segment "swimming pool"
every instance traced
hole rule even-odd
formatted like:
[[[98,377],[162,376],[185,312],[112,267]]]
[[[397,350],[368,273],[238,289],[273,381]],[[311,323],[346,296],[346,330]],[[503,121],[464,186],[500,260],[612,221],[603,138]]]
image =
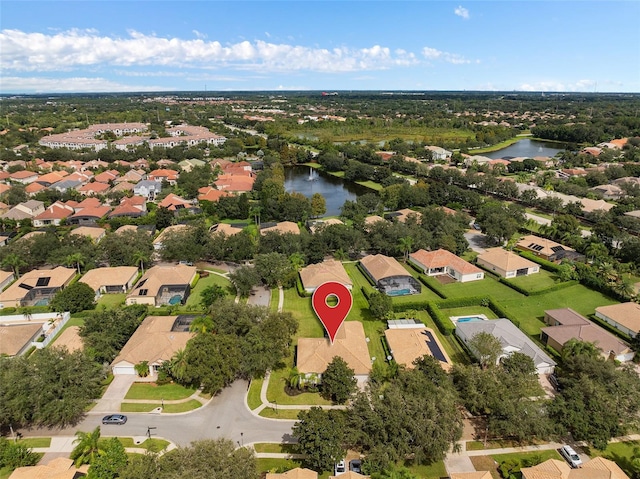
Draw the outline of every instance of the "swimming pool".
[[[389,296],[399,296],[412,294],[412,291],[409,289],[403,289],[399,290],[388,291],[385,293]]]
[[[171,297],[168,302],[169,305],[173,305],[181,303],[182,299],[182,296],[180,295],[175,295]]]
[[[452,322],[457,323],[463,323],[470,322],[483,321],[488,319],[486,315],[482,314],[478,314],[474,315],[458,316],[450,317],[450,318]]]

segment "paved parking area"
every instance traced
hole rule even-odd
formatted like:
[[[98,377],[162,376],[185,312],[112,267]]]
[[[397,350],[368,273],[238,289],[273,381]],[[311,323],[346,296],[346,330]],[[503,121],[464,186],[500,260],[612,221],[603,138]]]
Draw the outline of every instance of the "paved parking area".
[[[260,286],[258,287],[254,287],[251,292],[247,301],[247,304],[258,306],[263,306],[268,307],[270,303],[271,297],[271,291],[268,287],[264,286]]]

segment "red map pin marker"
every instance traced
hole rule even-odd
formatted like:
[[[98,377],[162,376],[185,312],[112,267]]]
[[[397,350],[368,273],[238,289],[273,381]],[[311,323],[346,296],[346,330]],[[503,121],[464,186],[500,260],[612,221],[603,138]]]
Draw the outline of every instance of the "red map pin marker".
[[[325,282],[314,291],[312,298],[312,304],[313,308],[328,334],[332,344],[337,333],[351,309],[353,302],[352,294],[346,286],[338,282]],[[331,307],[326,301],[332,296],[337,297],[337,305]]]

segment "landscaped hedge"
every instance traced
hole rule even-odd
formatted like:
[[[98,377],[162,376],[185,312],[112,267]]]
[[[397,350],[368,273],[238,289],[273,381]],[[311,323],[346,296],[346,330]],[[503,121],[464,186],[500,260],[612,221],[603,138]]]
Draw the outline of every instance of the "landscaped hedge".
[[[424,300],[417,300],[415,301],[399,303],[393,303],[392,307],[394,312],[403,312],[411,310],[425,310],[428,301]]]
[[[445,336],[449,336],[453,334],[455,330],[455,326],[452,321],[448,317],[443,314],[438,306],[435,302],[427,302],[426,309],[428,313],[434,321],[438,328]]]
[[[500,318],[504,318],[508,319],[519,328],[521,323],[511,315],[500,305],[492,298],[488,298],[488,302],[487,307],[493,312]]]
[[[539,257],[528,251],[520,251],[519,254],[523,257],[540,265],[544,269],[551,272],[558,273],[560,269],[559,265]]]
[[[440,285],[437,280],[434,279],[423,274],[419,274],[418,278],[426,287],[432,291],[441,298],[446,299],[447,297],[446,293],[440,288]]]
[[[580,284],[579,280],[571,280],[555,284],[549,287],[535,291],[531,292],[530,296],[540,295],[559,290],[567,288],[574,285]]]
[[[470,297],[452,298],[444,300],[440,300],[435,302],[439,308],[444,309],[448,309],[464,307],[473,306],[481,306],[483,299],[487,299],[485,297],[475,296]]]
[[[361,288],[361,292],[362,292],[364,296],[368,303],[370,299],[371,292],[363,286]]]

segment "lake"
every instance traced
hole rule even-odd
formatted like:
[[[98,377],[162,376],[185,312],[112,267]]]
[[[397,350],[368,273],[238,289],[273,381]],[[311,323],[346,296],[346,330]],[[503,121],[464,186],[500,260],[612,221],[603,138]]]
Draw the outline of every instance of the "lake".
[[[553,157],[559,152],[563,151],[569,146],[564,144],[527,139],[522,139],[520,141],[500,150],[481,155],[494,159],[498,159],[508,157],[519,157],[532,158],[536,156]]]
[[[285,190],[290,193],[295,192],[301,193],[310,199],[314,193],[319,193],[326,199],[326,216],[336,216],[340,214],[342,206],[346,200],[355,201],[359,195],[372,192],[374,191],[357,184],[345,181],[343,179],[335,177],[325,172],[305,166],[285,167]],[[310,180],[311,171],[313,173],[312,180]]]

